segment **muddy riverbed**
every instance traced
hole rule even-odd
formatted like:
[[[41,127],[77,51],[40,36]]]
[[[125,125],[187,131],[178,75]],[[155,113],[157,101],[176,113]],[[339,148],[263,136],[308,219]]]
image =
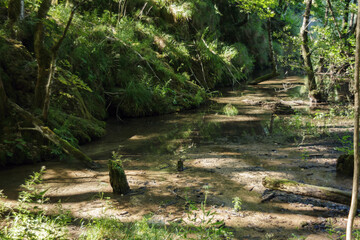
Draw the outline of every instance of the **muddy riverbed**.
[[[303,84],[300,77],[272,80],[241,90],[228,90],[223,92],[222,96],[214,97],[209,105],[197,110],[163,116],[109,121],[107,135],[103,138],[82,147],[82,150],[98,162],[101,167],[95,170],[84,169],[80,163],[68,160],[60,162],[50,162],[0,171],[0,187],[8,197],[8,203],[15,203],[20,186],[28,175],[45,165],[47,169],[41,188],[48,189],[47,195],[52,202],[46,205],[50,212],[60,200],[64,210],[70,210],[75,217],[88,219],[94,217],[112,217],[127,222],[141,219],[145,214],[152,213],[152,223],[167,224],[185,217],[184,211],[185,199],[198,203],[204,200],[205,191],[203,186],[209,186],[207,205],[216,213],[215,219],[224,220],[226,225],[234,232],[234,239],[337,239],[338,235],[329,235],[329,228],[336,231],[345,229],[348,206],[300,196],[266,190],[262,185],[262,179],[266,176],[285,178],[315,185],[335,187],[345,190],[351,190],[351,178],[337,177],[335,171],[336,159],[341,153],[335,150],[339,143],[335,136],[342,136],[351,130],[352,121],[345,118],[334,117],[331,122],[324,122],[323,131],[317,137],[287,138],[278,134],[283,130],[277,129],[277,138],[271,134],[275,126],[270,126],[272,109],[267,107],[271,102],[280,101],[298,111],[307,111],[308,101],[297,97],[292,93]],[[121,196],[112,194],[107,171],[107,160],[112,157],[113,150],[122,155],[129,184],[132,190],[129,195]],[[236,115],[224,114],[224,107],[229,104],[238,110]],[[236,196],[242,200],[241,211],[235,212],[233,200]],[[177,163],[180,158],[184,161],[185,171],[177,172]],[[82,230],[75,226],[72,230],[75,239]],[[288,116],[279,114],[277,121]],[[324,106],[321,112],[328,112]],[[360,226],[357,219],[356,228]]]

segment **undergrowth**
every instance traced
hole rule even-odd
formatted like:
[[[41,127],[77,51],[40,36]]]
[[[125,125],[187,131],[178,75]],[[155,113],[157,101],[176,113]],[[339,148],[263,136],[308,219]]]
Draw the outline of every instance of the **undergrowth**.
[[[208,190],[205,191],[205,199],[199,207],[188,199],[186,206],[187,218],[169,224],[161,223],[153,223],[151,214],[146,216],[141,220],[129,223],[123,223],[113,217],[107,218],[107,217],[88,219],[75,219],[70,212],[63,209],[61,203],[58,203],[56,212],[49,213],[44,210],[49,199],[46,195],[47,189],[41,189],[39,186],[45,173],[45,167],[42,167],[39,172],[34,172],[25,182],[21,187],[23,188],[19,195],[18,204],[13,208],[9,207],[3,199],[7,198],[0,190],[0,239],[26,239],[30,240],[41,239],[73,239],[69,232],[69,227],[74,227],[78,226],[79,239],[89,240],[112,239],[182,239],[228,239],[233,235],[230,231],[224,227],[224,222],[215,220],[216,212],[209,209],[206,205]]]

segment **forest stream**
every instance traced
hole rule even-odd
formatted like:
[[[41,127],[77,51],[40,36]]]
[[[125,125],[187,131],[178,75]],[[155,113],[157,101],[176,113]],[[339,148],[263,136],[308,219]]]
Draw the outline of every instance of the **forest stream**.
[[[271,119],[272,110],[263,103],[280,102],[300,111],[308,111],[308,100],[296,100],[288,94],[303,84],[303,79],[298,77],[271,80],[239,90],[225,89],[221,95],[213,98],[207,105],[195,110],[160,116],[107,121],[107,136],[83,146],[80,149],[101,165],[95,170],[86,169],[79,163],[68,160],[57,162],[45,162],[34,165],[27,165],[0,171],[0,187],[8,197],[7,202],[15,204],[21,184],[33,171],[38,171],[44,164],[47,169],[40,187],[48,190],[46,196],[50,198],[50,203],[45,205],[48,211],[54,211],[60,201],[64,210],[70,210],[75,217],[86,219],[93,217],[112,217],[124,222],[130,222],[141,219],[144,215],[152,213],[151,222],[162,225],[178,221],[186,216],[183,208],[189,199],[199,205],[207,197],[206,204],[215,213],[214,220],[225,220],[225,226],[234,232],[234,239],[331,239],[329,232],[345,228],[348,209],[345,205],[285,193],[266,190],[261,181],[266,176],[289,179],[314,185],[334,187],[345,190],[351,190],[352,178],[337,178],[335,169],[336,159],[341,153],[333,149],[339,144],[332,138],[297,139],[275,138],[272,134],[276,127]],[[109,181],[107,162],[114,152],[122,156],[124,167],[132,193],[122,196],[113,194]],[[350,120],[329,122],[326,131],[339,135],[352,130]],[[242,202],[240,211],[235,211],[233,200],[238,196]],[[81,232],[80,226],[73,226],[71,231],[75,239]],[[177,171],[177,164],[180,159],[184,162],[184,171]],[[227,108],[238,112],[234,114],[224,114]],[[357,218],[355,229],[360,226]],[[203,186],[209,186],[207,194]]]

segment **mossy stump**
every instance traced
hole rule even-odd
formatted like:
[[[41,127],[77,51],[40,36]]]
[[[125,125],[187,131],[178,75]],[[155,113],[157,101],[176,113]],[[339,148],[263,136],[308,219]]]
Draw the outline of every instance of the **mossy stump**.
[[[183,171],[184,169],[184,160],[183,159],[179,159],[177,163],[177,171]]]
[[[113,193],[118,194],[126,194],[130,192],[130,188],[128,184],[126,176],[121,163],[119,161],[113,160],[109,160],[109,171],[110,183],[113,189]]]
[[[338,157],[336,165],[336,171],[337,175],[342,176],[348,177],[352,177],[353,176],[354,166],[354,155],[352,154],[343,154]]]

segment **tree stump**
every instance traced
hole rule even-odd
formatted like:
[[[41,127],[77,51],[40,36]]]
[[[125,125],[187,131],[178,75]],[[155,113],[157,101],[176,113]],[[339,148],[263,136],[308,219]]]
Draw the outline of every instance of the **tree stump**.
[[[114,160],[109,160],[109,171],[110,183],[112,187],[115,194],[125,194],[130,192],[130,188],[128,184],[126,176],[122,166],[121,162]]]
[[[184,163],[183,165],[184,161],[183,159],[179,159],[177,163],[177,170],[179,171],[183,171],[184,169]]]
[[[354,156],[352,153],[351,155],[347,154],[343,154],[338,157],[336,165],[336,171],[337,175],[342,176],[351,177],[353,176],[354,166]]]

